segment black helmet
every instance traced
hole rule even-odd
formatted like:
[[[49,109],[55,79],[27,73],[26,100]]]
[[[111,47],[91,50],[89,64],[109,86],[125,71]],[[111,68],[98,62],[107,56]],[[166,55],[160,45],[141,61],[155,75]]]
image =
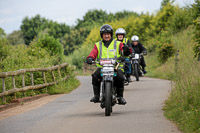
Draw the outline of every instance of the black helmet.
[[[113,29],[110,25],[106,24],[104,25],[100,28],[100,32],[101,38],[103,37],[103,33],[111,33],[111,37],[113,37]]]

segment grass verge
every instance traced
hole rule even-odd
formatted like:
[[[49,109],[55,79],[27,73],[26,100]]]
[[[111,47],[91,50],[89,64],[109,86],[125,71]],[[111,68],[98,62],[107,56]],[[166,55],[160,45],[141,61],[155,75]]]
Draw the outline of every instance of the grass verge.
[[[59,94],[68,93],[72,91],[72,90],[76,88],[80,85],[80,81],[75,78],[71,78],[58,84],[54,86],[48,88],[48,93],[52,95],[53,94]]]
[[[170,36],[170,38],[174,44],[176,49],[180,51],[179,54],[179,60],[176,66],[175,65],[174,57],[169,58],[168,61],[163,64],[159,63],[157,57],[156,53],[150,55],[146,57],[148,68],[148,72],[147,76],[152,77],[165,79],[172,80],[175,84],[171,91],[169,98],[166,100],[164,108],[164,115],[169,119],[175,122],[181,131],[188,133],[193,132],[200,133],[200,62],[194,59],[193,46],[195,44],[192,40],[194,30],[191,27],[175,35]]]

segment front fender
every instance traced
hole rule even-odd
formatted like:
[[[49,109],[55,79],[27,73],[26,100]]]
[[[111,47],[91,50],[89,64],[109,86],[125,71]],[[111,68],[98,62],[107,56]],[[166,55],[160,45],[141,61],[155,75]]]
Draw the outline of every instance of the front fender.
[[[139,64],[138,60],[134,60],[133,63],[135,64]]]

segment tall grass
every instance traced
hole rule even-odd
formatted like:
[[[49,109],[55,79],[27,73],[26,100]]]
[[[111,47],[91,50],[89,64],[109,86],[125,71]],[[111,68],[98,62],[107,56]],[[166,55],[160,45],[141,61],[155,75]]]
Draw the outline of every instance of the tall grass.
[[[200,62],[195,59],[194,60],[193,45],[196,43],[192,41],[194,29],[191,27],[175,35],[169,37],[174,44],[176,49],[180,51],[179,54],[179,60],[175,69],[175,57],[170,57],[165,64],[159,64],[157,58],[156,54],[150,55],[147,59],[148,68],[149,72],[148,76],[160,78],[169,79],[173,81],[174,83],[171,93],[166,103],[164,108],[165,112],[165,116],[176,123],[181,130],[185,132],[200,132]]]

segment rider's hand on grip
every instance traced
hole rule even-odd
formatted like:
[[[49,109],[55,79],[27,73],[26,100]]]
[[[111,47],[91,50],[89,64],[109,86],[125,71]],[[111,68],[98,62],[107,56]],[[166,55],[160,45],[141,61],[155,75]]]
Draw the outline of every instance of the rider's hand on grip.
[[[124,51],[128,51],[129,49],[130,48],[126,45],[125,45],[122,47]]]
[[[143,53],[142,51],[143,55],[147,55],[147,51],[143,51]]]
[[[125,60],[125,59],[126,58],[122,57],[117,58],[122,62],[126,61]]]
[[[92,64],[93,62],[93,58],[90,57],[86,59],[86,63],[88,64]]]
[[[128,46],[126,44],[123,48],[124,54],[124,56],[128,56],[130,54],[130,50]]]

